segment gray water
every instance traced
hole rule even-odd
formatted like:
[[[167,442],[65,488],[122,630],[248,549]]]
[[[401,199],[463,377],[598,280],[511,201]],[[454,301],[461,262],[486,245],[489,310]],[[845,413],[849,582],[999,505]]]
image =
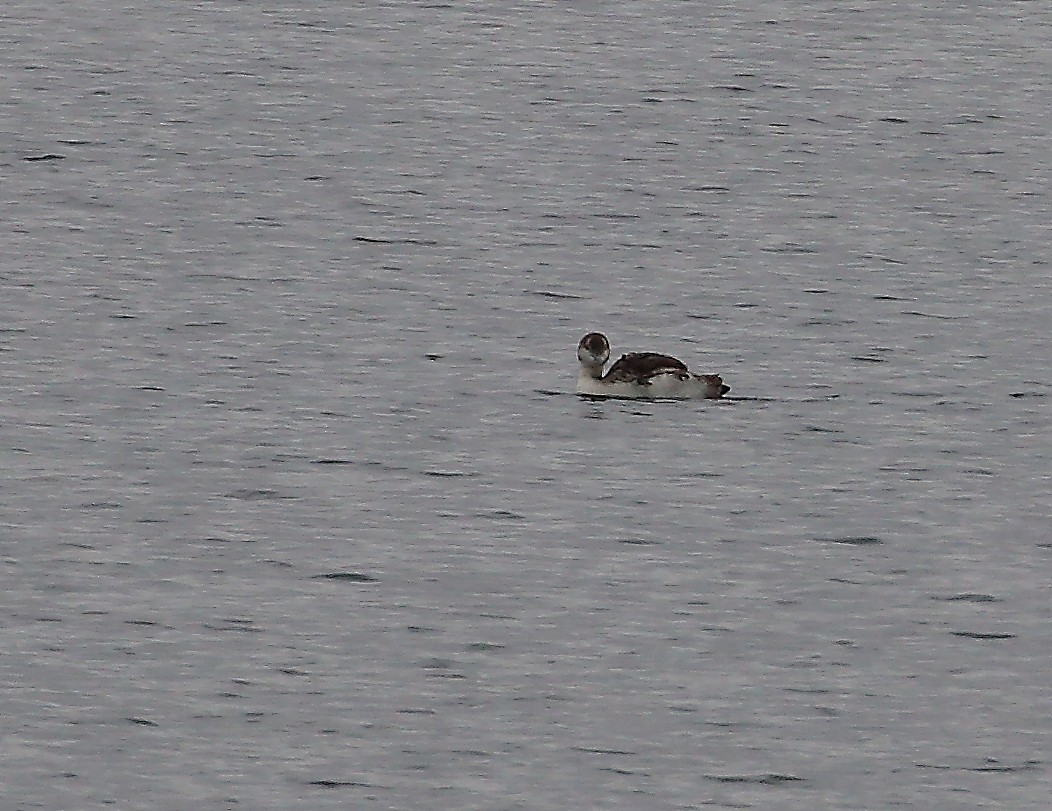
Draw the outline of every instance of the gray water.
[[[1046,809],[1051,792],[1052,497],[1049,184],[1052,8],[1044,3],[619,2],[289,4],[14,2],[0,10],[0,202],[0,422],[0,808],[7,809],[974,809]],[[700,403],[585,401],[573,396],[576,341],[593,328],[609,334],[615,350],[658,349],[725,377],[734,399]]]

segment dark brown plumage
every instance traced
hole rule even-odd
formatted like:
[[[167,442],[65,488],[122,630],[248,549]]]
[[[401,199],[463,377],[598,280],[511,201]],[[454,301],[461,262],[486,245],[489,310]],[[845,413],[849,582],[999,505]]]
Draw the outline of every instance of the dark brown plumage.
[[[652,352],[635,352],[623,354],[609,369],[601,380],[608,382],[629,382],[641,385],[649,385],[651,379],[658,374],[672,374],[681,379],[688,379],[690,374],[685,364],[674,357]]]
[[[602,333],[592,332],[584,336],[579,343],[577,353],[581,365],[578,377],[577,393],[586,396],[611,397],[647,397],[682,399],[698,397],[718,399],[730,390],[717,374],[692,374],[683,362],[671,356],[653,352],[636,352],[623,354],[603,375],[603,369],[610,356],[609,340]]]

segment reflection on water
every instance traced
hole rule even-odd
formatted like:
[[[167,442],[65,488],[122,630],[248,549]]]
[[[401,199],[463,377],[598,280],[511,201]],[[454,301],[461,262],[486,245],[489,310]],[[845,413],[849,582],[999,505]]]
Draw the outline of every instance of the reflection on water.
[[[585,7],[321,6],[248,15],[231,5],[96,11],[88,28],[61,4],[47,10],[16,3],[6,9],[18,127],[9,127],[0,358],[5,386],[0,493],[5,604],[2,684],[11,729],[4,788],[25,807],[425,807],[494,808],[769,806],[788,809],[1047,805],[1049,722],[1040,712],[1048,638],[1049,496],[1048,193],[1041,183],[1048,120],[1045,7],[830,9],[651,4]],[[719,402],[601,400],[574,396],[576,339],[594,326],[626,346],[656,346],[724,375],[735,391]],[[107,31],[126,45],[115,63]]]

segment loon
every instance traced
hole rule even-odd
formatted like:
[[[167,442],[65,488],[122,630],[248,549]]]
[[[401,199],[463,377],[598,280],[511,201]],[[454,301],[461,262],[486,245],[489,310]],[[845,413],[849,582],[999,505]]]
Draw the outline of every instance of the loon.
[[[603,369],[610,356],[610,343],[604,334],[593,332],[584,336],[579,343],[577,353],[581,365],[577,383],[577,394],[596,397],[692,399],[696,398],[719,399],[730,390],[718,374],[692,374],[681,360],[665,355],[651,352],[636,352],[624,354],[603,375]]]

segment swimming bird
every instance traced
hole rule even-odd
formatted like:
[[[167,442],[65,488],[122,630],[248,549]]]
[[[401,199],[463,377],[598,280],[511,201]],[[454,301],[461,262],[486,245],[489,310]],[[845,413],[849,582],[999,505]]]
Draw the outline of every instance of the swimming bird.
[[[610,356],[610,343],[604,334],[593,332],[584,336],[579,343],[577,351],[580,367],[576,392],[580,395],[603,397],[632,398],[719,399],[730,390],[718,374],[692,374],[683,362],[671,356],[650,352],[635,352],[624,354],[603,374],[603,369]]]

